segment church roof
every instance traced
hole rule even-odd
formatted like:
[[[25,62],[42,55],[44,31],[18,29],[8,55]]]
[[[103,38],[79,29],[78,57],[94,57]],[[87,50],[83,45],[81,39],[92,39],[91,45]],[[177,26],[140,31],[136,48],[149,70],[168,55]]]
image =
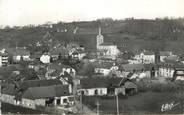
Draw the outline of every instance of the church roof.
[[[146,51],[142,53],[144,53],[144,55],[154,55],[154,52]]]
[[[101,44],[99,45],[101,46],[117,46],[113,43],[109,43],[105,42]]]

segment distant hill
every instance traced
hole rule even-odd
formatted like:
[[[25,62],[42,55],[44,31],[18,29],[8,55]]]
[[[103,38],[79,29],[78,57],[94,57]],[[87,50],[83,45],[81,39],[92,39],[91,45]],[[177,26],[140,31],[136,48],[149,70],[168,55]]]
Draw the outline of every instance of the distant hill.
[[[116,43],[121,50],[134,50],[143,49],[160,50],[158,49],[167,50],[174,50],[178,51],[179,48],[182,52],[184,49],[182,45],[184,42],[184,19],[159,19],[151,20],[139,19],[117,20],[106,20],[102,20],[81,22],[63,23],[61,22],[56,24],[52,24],[52,28],[50,25],[30,26],[12,28],[0,29],[0,39],[2,42],[0,43],[1,47],[27,46],[28,44],[32,44],[38,41],[42,41],[45,34],[49,32],[51,36],[51,39],[55,40],[59,42],[76,42],[83,45],[88,49],[95,49],[96,40],[96,36],[98,33],[98,27],[101,26],[102,28],[102,33],[104,36],[105,42],[112,42]]]

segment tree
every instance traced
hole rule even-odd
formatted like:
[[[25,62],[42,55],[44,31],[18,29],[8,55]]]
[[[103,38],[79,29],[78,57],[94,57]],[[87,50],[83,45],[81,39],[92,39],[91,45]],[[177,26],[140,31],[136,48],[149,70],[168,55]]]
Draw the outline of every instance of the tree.
[[[33,80],[38,79],[38,77],[36,73],[33,69],[26,68],[22,70],[21,69],[20,73],[22,77],[26,80]]]
[[[20,64],[22,68],[27,68],[28,64],[26,61],[25,62],[22,56],[21,57],[19,63]]]
[[[85,59],[82,63],[80,68],[79,69],[79,74],[86,76],[90,76],[89,77],[93,75],[94,73],[94,67],[92,63],[90,62],[88,61],[90,60]]]

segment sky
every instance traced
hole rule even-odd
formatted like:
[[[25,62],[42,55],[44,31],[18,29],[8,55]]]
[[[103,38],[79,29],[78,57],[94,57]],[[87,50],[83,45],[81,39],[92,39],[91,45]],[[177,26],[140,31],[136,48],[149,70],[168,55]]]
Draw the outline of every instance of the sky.
[[[74,21],[82,21],[95,20],[101,18],[105,18],[110,17],[114,19],[121,19],[133,17],[138,18],[150,19],[158,17],[158,18],[169,17],[184,17],[184,0],[0,0],[0,25],[19,26],[27,25],[32,24],[42,24],[47,22],[51,22],[55,23],[61,21],[69,22]]]

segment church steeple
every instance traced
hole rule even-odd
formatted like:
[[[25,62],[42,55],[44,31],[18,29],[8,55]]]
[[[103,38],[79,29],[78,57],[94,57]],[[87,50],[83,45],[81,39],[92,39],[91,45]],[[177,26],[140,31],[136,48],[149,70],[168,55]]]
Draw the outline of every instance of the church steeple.
[[[102,34],[101,33],[101,27],[99,27],[98,32],[97,38],[97,42],[96,46],[97,44],[97,49],[99,49],[101,44],[102,44],[104,40],[102,39],[104,39]]]
[[[101,32],[101,27],[99,27],[99,34],[97,35],[102,35]]]

